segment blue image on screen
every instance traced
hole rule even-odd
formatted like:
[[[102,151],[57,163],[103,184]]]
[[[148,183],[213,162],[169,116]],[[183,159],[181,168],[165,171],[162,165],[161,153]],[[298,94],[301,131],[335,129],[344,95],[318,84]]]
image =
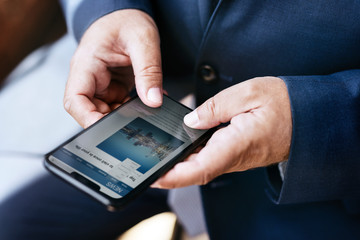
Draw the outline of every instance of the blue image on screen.
[[[121,161],[124,161],[127,157],[141,166],[136,170],[144,174],[150,169],[166,157],[184,143],[184,142],[178,139],[141,118],[136,118],[124,127],[96,146],[98,148]]]

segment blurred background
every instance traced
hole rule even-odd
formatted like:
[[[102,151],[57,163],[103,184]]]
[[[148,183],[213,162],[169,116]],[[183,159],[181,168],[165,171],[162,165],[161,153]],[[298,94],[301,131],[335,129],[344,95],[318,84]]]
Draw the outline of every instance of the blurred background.
[[[1,0],[0,5],[0,27],[2,34],[0,41],[0,111],[1,115],[0,126],[0,159],[1,163],[0,172],[0,202],[8,196],[36,177],[45,172],[42,166],[42,155],[64,139],[80,129],[75,122],[65,112],[62,107],[62,97],[68,70],[69,61],[76,45],[74,40],[66,34],[65,22],[58,1],[24,0]]]
[[[66,25],[58,0],[0,0],[0,28],[1,32],[0,43],[0,157],[0,204],[11,195],[44,174],[48,174],[42,165],[43,155],[74,134],[81,130],[78,124],[63,110],[62,100],[71,57],[76,47],[76,42],[66,31]],[[176,216],[171,213],[164,213],[144,221],[118,238],[122,240],[131,239],[189,239],[181,230],[176,222]],[[202,235],[191,239],[208,239]]]

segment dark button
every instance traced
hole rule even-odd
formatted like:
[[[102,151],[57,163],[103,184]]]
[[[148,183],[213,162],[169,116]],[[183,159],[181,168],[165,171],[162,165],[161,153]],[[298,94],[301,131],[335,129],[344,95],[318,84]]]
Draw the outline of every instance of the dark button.
[[[208,65],[202,65],[199,70],[200,70],[199,72],[200,76],[204,82],[208,83],[212,83],[216,81],[217,80],[217,76],[216,72],[212,66]]]

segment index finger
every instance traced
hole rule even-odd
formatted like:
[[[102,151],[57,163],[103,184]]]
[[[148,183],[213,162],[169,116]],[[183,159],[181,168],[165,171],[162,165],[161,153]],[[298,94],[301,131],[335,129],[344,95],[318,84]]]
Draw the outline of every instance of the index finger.
[[[162,103],[162,97],[163,93],[162,84],[162,69],[161,64],[160,41],[157,31],[154,28],[153,31],[148,31],[144,34],[137,38],[129,47],[129,53],[134,71],[136,88],[138,94],[141,100],[147,105],[151,107],[159,107]]]
[[[106,72],[102,66],[88,59],[84,59],[83,61],[79,61],[75,55],[72,61],[68,80],[66,86],[64,97],[64,108],[84,129],[105,115],[97,111],[96,105],[91,101],[94,97],[96,90],[97,86],[96,81],[97,81],[96,77],[100,78],[104,85],[108,84],[110,80],[110,73]],[[94,71],[96,71],[98,76],[95,76]]]
[[[96,106],[91,102],[89,98],[94,92],[94,88],[93,84],[89,83],[86,79],[92,78],[91,74],[85,72],[81,75],[74,73],[70,73],[68,81],[65,90],[63,102],[65,110],[83,127],[86,128],[94,122],[102,117],[100,113],[96,111]],[[90,82],[94,82],[94,80],[90,80]]]

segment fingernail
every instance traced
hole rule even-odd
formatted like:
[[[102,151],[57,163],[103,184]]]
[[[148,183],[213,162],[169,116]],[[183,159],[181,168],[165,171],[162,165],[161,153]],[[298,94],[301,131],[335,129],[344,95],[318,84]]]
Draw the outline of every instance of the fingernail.
[[[159,184],[156,182],[152,184],[149,186],[152,188],[161,188],[160,184]]]
[[[162,101],[162,93],[160,88],[154,87],[156,88],[151,88],[148,90],[147,97],[148,100],[155,103],[161,103]]]
[[[199,118],[196,110],[193,111],[185,116],[184,118],[184,122],[187,126],[192,127],[192,128],[197,126],[199,122]]]

